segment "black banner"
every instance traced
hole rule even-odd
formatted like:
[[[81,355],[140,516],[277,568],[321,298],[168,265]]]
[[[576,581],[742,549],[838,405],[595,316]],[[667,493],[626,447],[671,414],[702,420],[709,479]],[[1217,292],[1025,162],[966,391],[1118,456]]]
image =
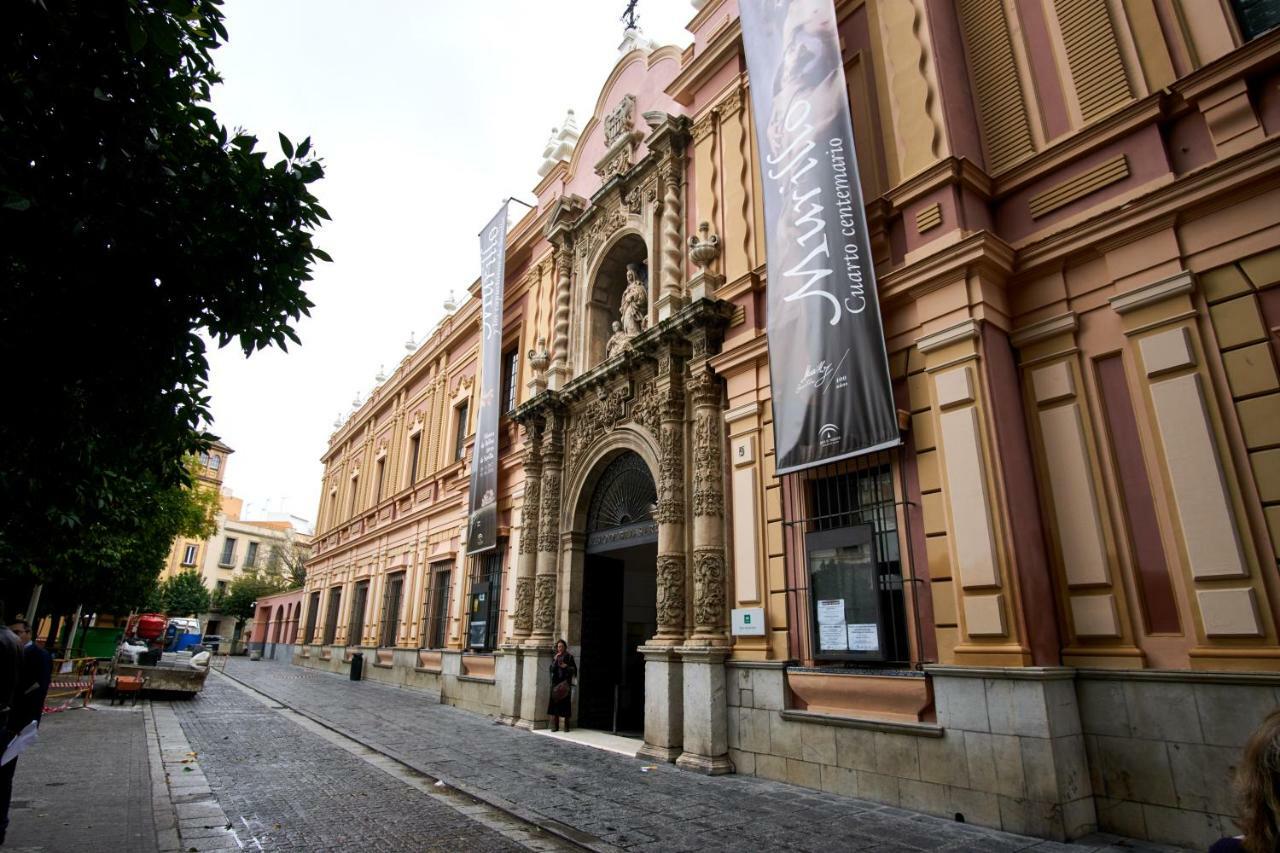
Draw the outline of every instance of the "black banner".
[[[833,3],[829,0],[739,0],[763,187],[767,243],[768,293],[767,322],[777,474],[786,473],[897,445],[900,441],[879,309]]]
[[[498,432],[500,409],[502,324],[507,224],[507,202],[480,234],[482,315],[481,319],[480,368],[481,393],[471,471],[467,554],[475,554],[497,547]]]

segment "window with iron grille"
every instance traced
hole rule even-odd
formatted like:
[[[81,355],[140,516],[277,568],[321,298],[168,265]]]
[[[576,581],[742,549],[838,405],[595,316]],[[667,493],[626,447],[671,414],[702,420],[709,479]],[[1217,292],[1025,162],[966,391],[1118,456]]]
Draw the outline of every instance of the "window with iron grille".
[[[361,581],[355,585],[351,615],[349,621],[350,629],[347,636],[346,645],[351,646],[361,645],[363,639],[365,616],[369,587],[369,581]]]
[[[503,412],[508,413],[516,409],[517,395],[517,379],[519,362],[518,349],[512,348],[502,355],[502,394]]]
[[[443,648],[445,643],[449,600],[449,593],[452,563],[446,561],[433,564],[430,571],[430,582],[425,607],[423,631],[422,635],[424,647],[436,649]]]
[[[456,410],[455,443],[455,460],[460,460],[464,458],[465,452],[465,440],[468,434],[469,427],[468,414],[468,404],[464,402]]]
[[[259,543],[255,541],[248,542],[244,564],[244,568],[249,569],[255,568],[256,566],[259,549]]]
[[[329,593],[328,604],[323,636],[323,644],[332,645],[336,638],[337,625],[340,609],[341,587],[335,586],[330,589]]]
[[[496,647],[498,639],[502,574],[502,550],[496,548],[474,559],[471,584],[470,605],[468,609],[468,647],[475,651],[489,651]]]
[[[402,592],[405,578],[405,572],[399,572],[389,576],[384,593],[383,612],[379,645],[383,647],[395,647],[400,624]]]
[[[237,539],[229,537],[224,540],[219,562],[221,566],[229,567],[234,565],[234,558]]]
[[[914,665],[910,632],[919,632],[919,618],[909,624],[906,607],[915,607],[917,579],[910,569],[910,536],[898,523],[911,517],[897,496],[903,490],[895,482],[895,471],[901,470],[901,450],[892,450],[792,474],[783,477],[785,550],[791,565],[789,607],[796,624],[809,626],[799,639],[807,648],[801,657],[820,663]],[[905,561],[902,546],[909,548]]]
[[[321,594],[318,590],[311,593],[310,597],[305,625],[303,642],[310,644],[314,642],[316,625],[320,603],[320,598]]]

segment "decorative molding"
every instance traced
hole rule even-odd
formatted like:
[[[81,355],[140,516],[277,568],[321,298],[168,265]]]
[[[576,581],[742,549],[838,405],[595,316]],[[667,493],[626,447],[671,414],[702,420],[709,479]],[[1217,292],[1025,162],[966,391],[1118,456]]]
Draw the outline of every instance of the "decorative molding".
[[[929,230],[942,224],[943,219],[940,203],[935,203],[917,212],[916,223],[917,232],[922,234]]]
[[[1043,320],[1015,330],[1009,336],[1012,345],[1019,348],[1065,333],[1075,333],[1079,326],[1078,315],[1073,311],[1069,311],[1063,314]]]
[[[1103,188],[1124,180],[1131,175],[1126,154],[1120,154],[1052,188],[1032,196],[1029,200],[1030,213],[1033,219],[1039,218],[1048,214]]]
[[[1118,313],[1123,315],[1147,306],[1152,305],[1177,296],[1191,293],[1194,288],[1194,280],[1191,272],[1184,270],[1171,276],[1114,297],[1110,301],[1112,308]]]
[[[979,336],[979,321],[969,318],[958,324],[935,333],[921,337],[917,340],[916,345],[921,353],[927,353],[960,341],[975,339]]]

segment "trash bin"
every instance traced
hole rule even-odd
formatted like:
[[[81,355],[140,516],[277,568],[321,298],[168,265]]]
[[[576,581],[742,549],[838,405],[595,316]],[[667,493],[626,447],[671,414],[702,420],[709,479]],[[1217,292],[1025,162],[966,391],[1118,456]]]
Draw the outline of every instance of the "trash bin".
[[[363,662],[364,658],[362,653],[357,652],[352,654],[350,665],[350,680],[354,681],[358,681],[362,679]]]

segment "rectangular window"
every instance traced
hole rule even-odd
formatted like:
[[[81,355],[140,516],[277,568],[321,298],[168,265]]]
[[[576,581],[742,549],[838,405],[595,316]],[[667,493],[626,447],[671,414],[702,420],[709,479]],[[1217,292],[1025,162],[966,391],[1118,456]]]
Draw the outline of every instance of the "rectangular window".
[[[225,594],[228,587],[228,582],[224,580],[218,580],[215,585],[215,596],[221,596]]]
[[[185,547],[182,561],[182,565],[187,566],[193,566],[196,564],[197,552],[198,546],[193,544],[187,544]]]
[[[1280,25],[1280,0],[1231,0],[1244,40],[1251,40],[1275,28]]]
[[[350,490],[348,512],[348,518],[354,518],[356,509],[356,500],[359,482],[359,477],[352,477],[350,483]]]
[[[498,640],[499,607],[501,597],[502,549],[495,549],[473,560],[474,574],[472,578],[468,617],[468,645],[472,650],[487,651],[495,648]]]
[[[350,627],[347,638],[347,646],[353,646],[361,645],[363,638],[365,614],[368,596],[369,586],[369,581],[361,581],[355,586],[351,617],[349,621]]]
[[[336,586],[330,589],[329,594],[323,641],[325,645],[332,645],[335,641],[340,607],[341,587]]]
[[[464,458],[465,452],[465,440],[468,433],[469,424],[468,419],[468,404],[465,402],[456,408],[455,447],[455,460],[460,460]]]
[[[863,663],[908,663],[913,659],[907,624],[898,512],[891,454],[883,453],[790,475],[784,479],[784,533],[789,551],[801,559],[795,567],[800,605],[808,620],[809,658],[815,661]]]
[[[424,646],[428,648],[443,648],[445,643],[449,600],[449,591],[451,575],[450,569],[452,564],[448,562],[441,562],[432,566],[424,619],[423,638]]]
[[[219,565],[226,567],[230,567],[234,566],[235,550],[237,539],[228,537],[224,541],[219,561]]]
[[[209,466],[213,471],[217,471],[220,469],[221,461],[221,457],[215,454],[210,457]]]
[[[381,502],[383,495],[385,464],[385,456],[377,460],[375,474],[375,494],[374,503],[377,504]]]
[[[209,467],[210,463],[210,455],[206,452],[202,452],[199,454],[199,458],[200,464],[204,467]]]
[[[404,571],[389,576],[384,594],[384,602],[380,640],[379,645],[383,647],[392,647],[396,645],[400,622],[402,593],[405,577]]]
[[[315,641],[315,632],[320,602],[321,593],[318,590],[311,593],[309,603],[303,636],[303,642],[310,644]]]
[[[514,348],[504,353],[502,357],[502,392],[503,412],[508,413],[516,409],[518,370],[519,364],[518,349]]]
[[[411,436],[409,440],[409,449],[408,484],[411,486],[415,484],[417,480],[419,458],[421,443],[421,432]]]
[[[256,568],[259,548],[259,543],[255,541],[248,542],[244,564],[244,568],[249,569]]]

